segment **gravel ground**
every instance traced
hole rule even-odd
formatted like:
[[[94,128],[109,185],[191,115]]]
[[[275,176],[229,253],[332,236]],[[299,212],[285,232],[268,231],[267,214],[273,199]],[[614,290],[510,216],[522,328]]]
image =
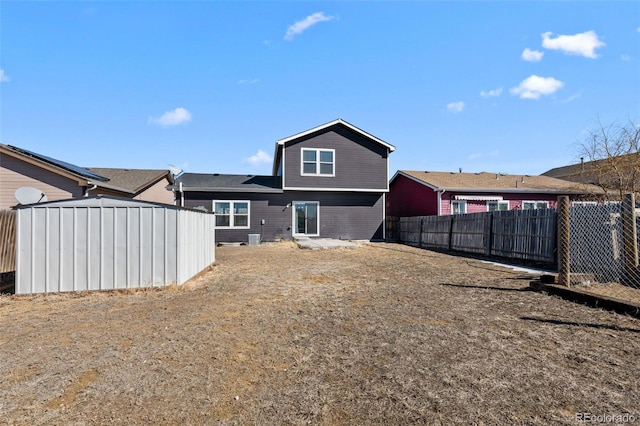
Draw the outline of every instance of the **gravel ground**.
[[[592,308],[529,290],[530,274],[477,261],[395,244],[360,244],[357,249],[302,250],[287,242],[253,247],[218,247],[216,264],[209,271],[181,287],[156,290],[32,296],[0,296],[0,423],[33,425],[132,424],[456,424],[578,424],[577,416],[621,416],[629,413],[640,424],[638,373],[640,368],[640,320]]]

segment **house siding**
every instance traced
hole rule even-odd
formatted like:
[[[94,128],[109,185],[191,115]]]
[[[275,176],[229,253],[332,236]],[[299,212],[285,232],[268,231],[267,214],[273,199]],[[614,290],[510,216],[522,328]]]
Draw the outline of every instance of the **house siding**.
[[[388,167],[387,163],[389,151],[387,147],[383,146],[348,128],[337,124],[321,131],[300,138],[286,143],[284,149],[284,181],[285,189],[293,189],[297,188],[306,189],[356,189],[386,191],[388,187]],[[301,176],[301,152],[302,148],[310,148],[331,149],[335,150],[334,165],[335,176]]]
[[[438,211],[437,192],[413,180],[399,174],[391,184],[389,193],[387,196],[387,216],[402,217],[430,215],[437,215]]]
[[[482,193],[483,196],[501,196],[504,201],[509,201],[509,210],[517,210],[522,208],[523,201],[547,201],[550,208],[556,208],[558,194],[533,193],[529,194],[493,193]],[[469,195],[469,192],[447,192],[442,196],[441,211],[441,215],[447,215],[451,214],[451,202],[455,201],[455,197],[461,195]],[[487,212],[487,201],[474,201],[470,200],[466,201],[467,207],[466,213]]]
[[[90,192],[90,196],[113,196],[129,198],[139,200],[172,205],[174,202],[174,193],[166,188],[169,183],[167,179],[163,179],[137,194],[124,193],[120,191],[113,190],[106,188],[99,187]]]
[[[0,192],[0,209],[7,209],[18,204],[14,196],[15,192],[18,188],[26,186],[35,188],[46,194],[48,200],[50,201],[81,197],[83,194],[83,188],[74,180],[66,178],[60,175],[21,160],[10,155],[0,154],[0,181],[2,188]]]
[[[214,200],[234,200],[250,202],[250,227],[246,229],[234,229],[216,228],[216,238],[218,242],[248,242],[248,234],[260,234],[263,241],[273,241],[292,238],[293,213],[291,203],[295,201],[319,201],[320,237],[359,240],[377,240],[383,238],[383,193],[365,193],[345,192],[331,193],[308,191],[288,191],[282,194],[250,193],[233,193],[189,192],[185,193],[185,207],[203,207],[211,212]],[[265,224],[260,224],[264,218]]]
[[[134,199],[146,201],[149,201],[166,204],[174,204],[174,194],[166,188],[169,182],[166,178],[157,182],[135,196]]]

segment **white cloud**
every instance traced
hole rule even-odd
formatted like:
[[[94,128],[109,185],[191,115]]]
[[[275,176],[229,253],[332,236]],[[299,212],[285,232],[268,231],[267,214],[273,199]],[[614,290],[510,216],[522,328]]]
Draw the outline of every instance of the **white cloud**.
[[[627,54],[623,54],[620,56],[621,60],[625,61],[629,61],[631,58],[631,56]]]
[[[496,97],[500,96],[503,90],[502,87],[499,88],[487,91],[481,91],[480,94],[483,97],[487,98],[492,97]]]
[[[447,104],[447,109],[453,113],[457,113],[462,112],[465,106],[465,103],[461,101],[457,101],[459,102],[454,102]]]
[[[543,77],[532,75],[520,83],[519,86],[510,89],[511,94],[518,96],[523,99],[537,99],[544,95],[550,95],[554,93],[558,90],[563,87],[564,83],[551,77]]]
[[[595,49],[605,46],[605,43],[600,40],[594,31],[587,31],[587,32],[571,35],[560,35],[556,38],[552,38],[552,32],[546,32],[542,34],[542,46],[547,49],[563,51],[565,54],[574,55],[580,55],[585,57],[594,59],[600,56],[595,53]]]
[[[560,102],[563,103],[568,103],[580,98],[581,98],[581,92],[579,92],[572,95]]]
[[[261,150],[257,150],[259,151],[254,155],[244,159],[244,161],[253,165],[257,165],[265,163],[271,163],[272,161],[272,157],[270,156],[265,152]]]
[[[522,53],[521,58],[526,61],[533,62],[537,62],[541,60],[544,54],[544,52],[528,49],[530,48],[525,48],[523,52]]]
[[[238,84],[254,84],[259,82],[259,79],[255,78],[253,79],[242,79],[238,81]]]
[[[10,79],[5,73],[4,69],[0,69],[0,82],[6,82],[10,81]]]
[[[172,111],[168,111],[164,113],[161,117],[157,118],[149,117],[149,123],[154,123],[163,126],[174,126],[185,123],[191,121],[192,117],[191,113],[183,107],[178,107]]]
[[[302,34],[305,31],[312,26],[318,23],[325,21],[330,21],[336,18],[332,16],[328,16],[323,13],[325,12],[317,12],[302,19],[296,22],[292,25],[288,27],[286,34],[284,39],[288,41],[292,41],[296,35]]]

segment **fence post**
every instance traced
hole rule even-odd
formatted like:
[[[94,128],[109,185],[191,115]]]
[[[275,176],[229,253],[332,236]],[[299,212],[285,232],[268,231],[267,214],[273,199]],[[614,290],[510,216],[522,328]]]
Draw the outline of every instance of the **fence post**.
[[[570,229],[569,206],[569,196],[558,196],[557,213],[557,235],[558,257],[558,284],[566,286],[570,286]]]
[[[424,218],[422,217],[420,217],[420,226],[419,230],[418,247],[421,248],[422,248],[422,240],[423,226]]]
[[[635,194],[631,193],[624,196],[622,203],[622,217],[623,233],[625,265],[625,276],[630,277],[636,274],[638,266],[638,255],[637,232],[635,209]]]
[[[485,220],[484,232],[486,237],[485,242],[485,255],[491,256],[492,252],[492,245],[493,223],[493,216],[494,212],[490,212],[486,215],[488,216]]]

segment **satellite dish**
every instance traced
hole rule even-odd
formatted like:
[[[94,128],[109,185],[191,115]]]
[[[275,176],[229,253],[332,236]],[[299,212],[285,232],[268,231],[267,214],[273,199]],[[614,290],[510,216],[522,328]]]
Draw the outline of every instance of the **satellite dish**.
[[[32,187],[21,187],[16,190],[14,195],[19,204],[23,205],[32,204],[43,202],[47,202],[47,197],[44,192]]]
[[[179,175],[183,173],[183,170],[180,168],[173,165],[169,164],[169,169],[172,174],[174,177],[175,178],[179,176]]]

